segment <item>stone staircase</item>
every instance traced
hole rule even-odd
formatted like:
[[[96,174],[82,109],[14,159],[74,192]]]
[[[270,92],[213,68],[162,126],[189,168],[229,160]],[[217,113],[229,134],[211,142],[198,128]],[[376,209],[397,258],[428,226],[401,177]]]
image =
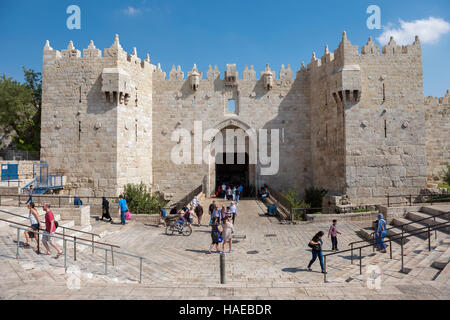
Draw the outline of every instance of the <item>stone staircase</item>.
[[[450,214],[446,215],[442,215],[449,211],[449,208],[423,207],[418,211],[408,211],[404,218],[398,217],[393,219],[390,225],[388,225],[387,236],[390,239],[397,239],[396,242],[399,243],[403,227],[405,237],[413,233],[418,233],[427,230],[423,229],[419,231],[415,231],[415,230],[428,226],[432,227],[440,223],[450,222]],[[372,239],[373,228],[362,228],[358,233],[363,239],[368,240]],[[431,236],[444,237],[450,233],[450,226],[431,232]],[[425,232],[413,236],[423,239],[428,239],[428,234]],[[405,238],[405,243],[410,242],[411,237]],[[422,220],[427,218],[427,220]],[[440,215],[442,216],[435,217]]]
[[[348,266],[341,267],[341,263],[336,266],[336,259],[331,260],[327,267],[328,272],[327,279],[330,283],[337,282],[367,281],[369,269],[372,269],[381,276],[384,283],[413,283],[419,281],[441,281],[442,270],[448,265],[450,254],[450,237],[440,240],[432,240],[431,251],[428,251],[428,242],[426,241],[415,239],[404,245],[404,255],[403,259],[404,271],[402,273],[401,250],[399,244],[393,243],[392,252],[392,259],[390,259],[389,247],[386,253],[372,252],[371,247],[363,249],[361,262],[362,266],[362,275],[360,275],[359,256],[359,250],[354,250],[353,265],[348,260]],[[439,267],[435,264],[438,260],[440,262]]]

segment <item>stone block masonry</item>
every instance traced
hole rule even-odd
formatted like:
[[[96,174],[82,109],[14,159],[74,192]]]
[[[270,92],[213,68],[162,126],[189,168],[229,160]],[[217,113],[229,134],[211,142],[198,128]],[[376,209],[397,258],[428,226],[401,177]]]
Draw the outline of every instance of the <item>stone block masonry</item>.
[[[344,32],[338,48],[333,53],[326,47],[323,57],[318,58],[313,54],[311,62],[295,72],[288,66],[282,66],[277,77],[268,64],[258,79],[254,66],[246,66],[241,79],[236,65],[227,65],[222,77],[217,66],[210,66],[205,78],[195,65],[186,77],[180,66],[173,66],[167,77],[160,65],[151,65],[149,56],[144,60],[138,59],[136,47],[130,55],[122,48],[116,35],[113,45],[102,53],[92,42],[82,53],[70,42],[66,50],[56,51],[47,42],[44,48],[41,159],[66,176],[71,194],[118,196],[126,183],[146,183],[175,201],[202,184],[209,195],[215,188],[215,159],[207,163],[195,164],[193,152],[187,164],[176,165],[171,159],[171,153],[182,141],[171,141],[172,132],[181,128],[194,133],[194,121],[201,121],[203,132],[209,129],[224,130],[228,128],[280,130],[279,169],[275,175],[261,175],[261,163],[250,167],[247,180],[257,188],[266,183],[279,190],[296,186],[301,191],[310,186],[326,189],[337,194],[348,194],[353,204],[374,204],[384,201],[386,194],[418,194],[428,181],[450,158],[448,151],[448,96],[438,104],[429,99],[424,105],[421,44],[418,38],[410,46],[398,46],[393,38],[382,50],[370,39],[361,51],[351,43]],[[228,110],[229,99],[234,101],[235,110]],[[211,141],[203,141],[201,147],[205,148]]]

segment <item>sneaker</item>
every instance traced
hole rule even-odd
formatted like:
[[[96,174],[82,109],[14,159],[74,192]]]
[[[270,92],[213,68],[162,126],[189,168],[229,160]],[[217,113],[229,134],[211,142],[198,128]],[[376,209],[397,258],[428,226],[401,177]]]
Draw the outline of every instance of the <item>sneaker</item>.
[[[308,271],[312,271],[312,270],[309,266],[307,269]]]
[[[235,252],[234,251],[234,250],[230,250],[229,253]]]
[[[324,270],[322,270],[321,273],[326,274],[328,273]]]

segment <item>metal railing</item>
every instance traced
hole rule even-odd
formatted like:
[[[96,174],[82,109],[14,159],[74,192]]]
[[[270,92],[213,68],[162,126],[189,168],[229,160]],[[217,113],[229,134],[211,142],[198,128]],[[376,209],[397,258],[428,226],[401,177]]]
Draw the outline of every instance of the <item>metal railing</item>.
[[[404,231],[404,227],[415,223],[419,223],[427,220],[432,219],[436,222],[436,218],[446,215],[450,215],[450,212],[446,212],[428,217],[407,223],[396,226],[392,226],[386,229],[386,233],[388,230],[397,229],[401,229],[403,235]],[[374,239],[375,231],[370,234],[372,238],[370,239],[362,240],[349,243],[349,247],[359,243],[370,241],[374,242],[375,240]],[[437,234],[435,231],[435,238],[437,238]]]
[[[24,180],[29,180],[27,179],[19,179],[19,174],[11,175],[2,174],[1,177],[0,186],[15,187],[13,186],[21,187],[21,184],[24,184]]]
[[[418,228],[410,232],[410,234],[405,236],[403,234],[397,237],[394,237],[384,241],[389,243],[390,253],[390,259],[392,259],[392,242],[400,239],[401,253],[401,268],[400,272],[404,273],[404,239],[420,234],[427,233],[428,235],[428,250],[431,251],[431,231],[439,229],[446,228],[450,226],[450,221],[442,223],[432,226],[427,226],[420,228]],[[351,260],[351,264],[353,264],[353,250],[359,250],[359,263],[360,275],[362,275],[362,249],[374,246],[371,244],[359,247],[331,253],[323,255],[324,261],[324,267],[326,271],[327,260],[328,256],[350,252]],[[324,282],[326,282],[327,272],[324,273]],[[414,232],[425,229],[427,230],[419,232]]]
[[[186,206],[192,201],[194,197],[201,193],[203,190],[203,185],[200,185],[180,200],[174,205],[171,207],[176,207],[178,211],[179,210],[185,206]]]
[[[267,185],[266,186],[269,192],[269,198],[273,199],[273,201],[277,207],[280,207],[286,211],[288,216],[288,219],[292,224],[293,220],[293,210],[291,202],[279,192],[271,187]]]
[[[450,202],[450,194],[435,194],[427,195],[423,194],[395,195],[391,195],[387,194],[385,197],[386,199],[386,203],[387,207],[391,207],[392,203],[391,199],[402,198],[406,200],[399,204],[409,204],[409,206],[413,206],[414,204],[425,203],[430,203],[430,205],[433,205],[433,203],[438,203],[443,201],[441,200],[446,200],[443,202]],[[418,200],[422,199],[427,199],[425,198],[430,198],[424,202]]]
[[[29,160],[30,161],[36,161],[40,160],[40,153],[39,151],[19,150],[4,150],[0,151],[0,160],[7,161],[19,161],[17,160],[25,161]]]
[[[125,252],[119,251],[113,251],[113,247],[118,247],[113,245],[107,245],[111,248],[106,248],[97,246],[92,244],[92,249],[96,248],[97,249],[105,251],[105,275],[109,274],[108,273],[108,251],[112,252],[111,253],[112,264],[114,267],[114,254],[119,254],[136,258],[140,260],[140,264],[139,283],[142,283],[142,275],[143,263],[144,257],[139,256]],[[76,251],[77,239],[72,240],[62,237],[55,235],[54,238],[61,239],[63,240],[64,267],[67,273],[67,241],[73,243],[74,243],[74,261],[76,261]],[[19,259],[20,251],[20,230],[31,232],[37,234],[39,240],[39,235],[44,235],[44,233],[39,231],[31,230],[27,228],[10,225],[10,227],[17,229],[17,240],[16,255],[16,259]],[[87,246],[91,246],[91,245],[81,242],[77,244]],[[101,244],[103,243],[96,242],[96,244]]]
[[[54,234],[62,236],[63,239],[68,238],[72,238],[75,242],[75,246],[74,251],[75,259],[76,261],[76,245],[77,241],[83,241],[90,242],[90,246],[92,247],[92,253],[94,253],[94,244],[97,244],[106,246],[111,247],[111,251],[113,247],[117,248],[120,248],[120,246],[112,244],[110,244],[102,242],[94,241],[94,236],[97,234],[92,234],[91,233],[92,237],[91,239],[86,239],[74,236],[67,235],[63,229],[63,233],[55,232],[54,233]],[[27,225],[9,220],[1,218],[0,217],[0,221],[2,221],[13,224],[28,228],[27,231],[31,230],[29,225]],[[37,254],[40,254],[40,245],[39,238],[38,236],[37,243],[38,247],[37,250]],[[79,232],[84,232],[79,230],[74,229],[70,229]],[[37,230],[44,231],[44,229],[43,229],[39,229]]]
[[[92,241],[94,241],[94,237],[96,237],[100,238],[100,235],[93,233],[72,228],[63,226],[58,226],[59,229],[60,227],[63,231],[63,236],[65,236],[66,230],[74,231],[77,232],[90,235],[92,236]],[[0,212],[8,214],[14,216],[18,217],[28,220],[30,219],[28,217],[17,214],[0,209]]]

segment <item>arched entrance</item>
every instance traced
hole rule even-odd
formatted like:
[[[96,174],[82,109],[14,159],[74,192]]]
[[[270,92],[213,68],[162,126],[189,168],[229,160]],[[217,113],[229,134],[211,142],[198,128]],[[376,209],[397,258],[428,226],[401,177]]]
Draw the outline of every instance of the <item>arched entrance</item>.
[[[249,131],[250,127],[246,124],[236,119],[229,119],[215,126],[218,131],[217,135],[210,141],[219,144],[222,142],[222,148],[218,150],[211,149],[209,168],[209,186],[208,190],[209,194],[215,194],[219,185],[223,184],[237,186],[241,184],[244,188],[244,196],[248,195],[249,190],[256,187],[256,165],[251,156],[253,145],[249,136]]]

